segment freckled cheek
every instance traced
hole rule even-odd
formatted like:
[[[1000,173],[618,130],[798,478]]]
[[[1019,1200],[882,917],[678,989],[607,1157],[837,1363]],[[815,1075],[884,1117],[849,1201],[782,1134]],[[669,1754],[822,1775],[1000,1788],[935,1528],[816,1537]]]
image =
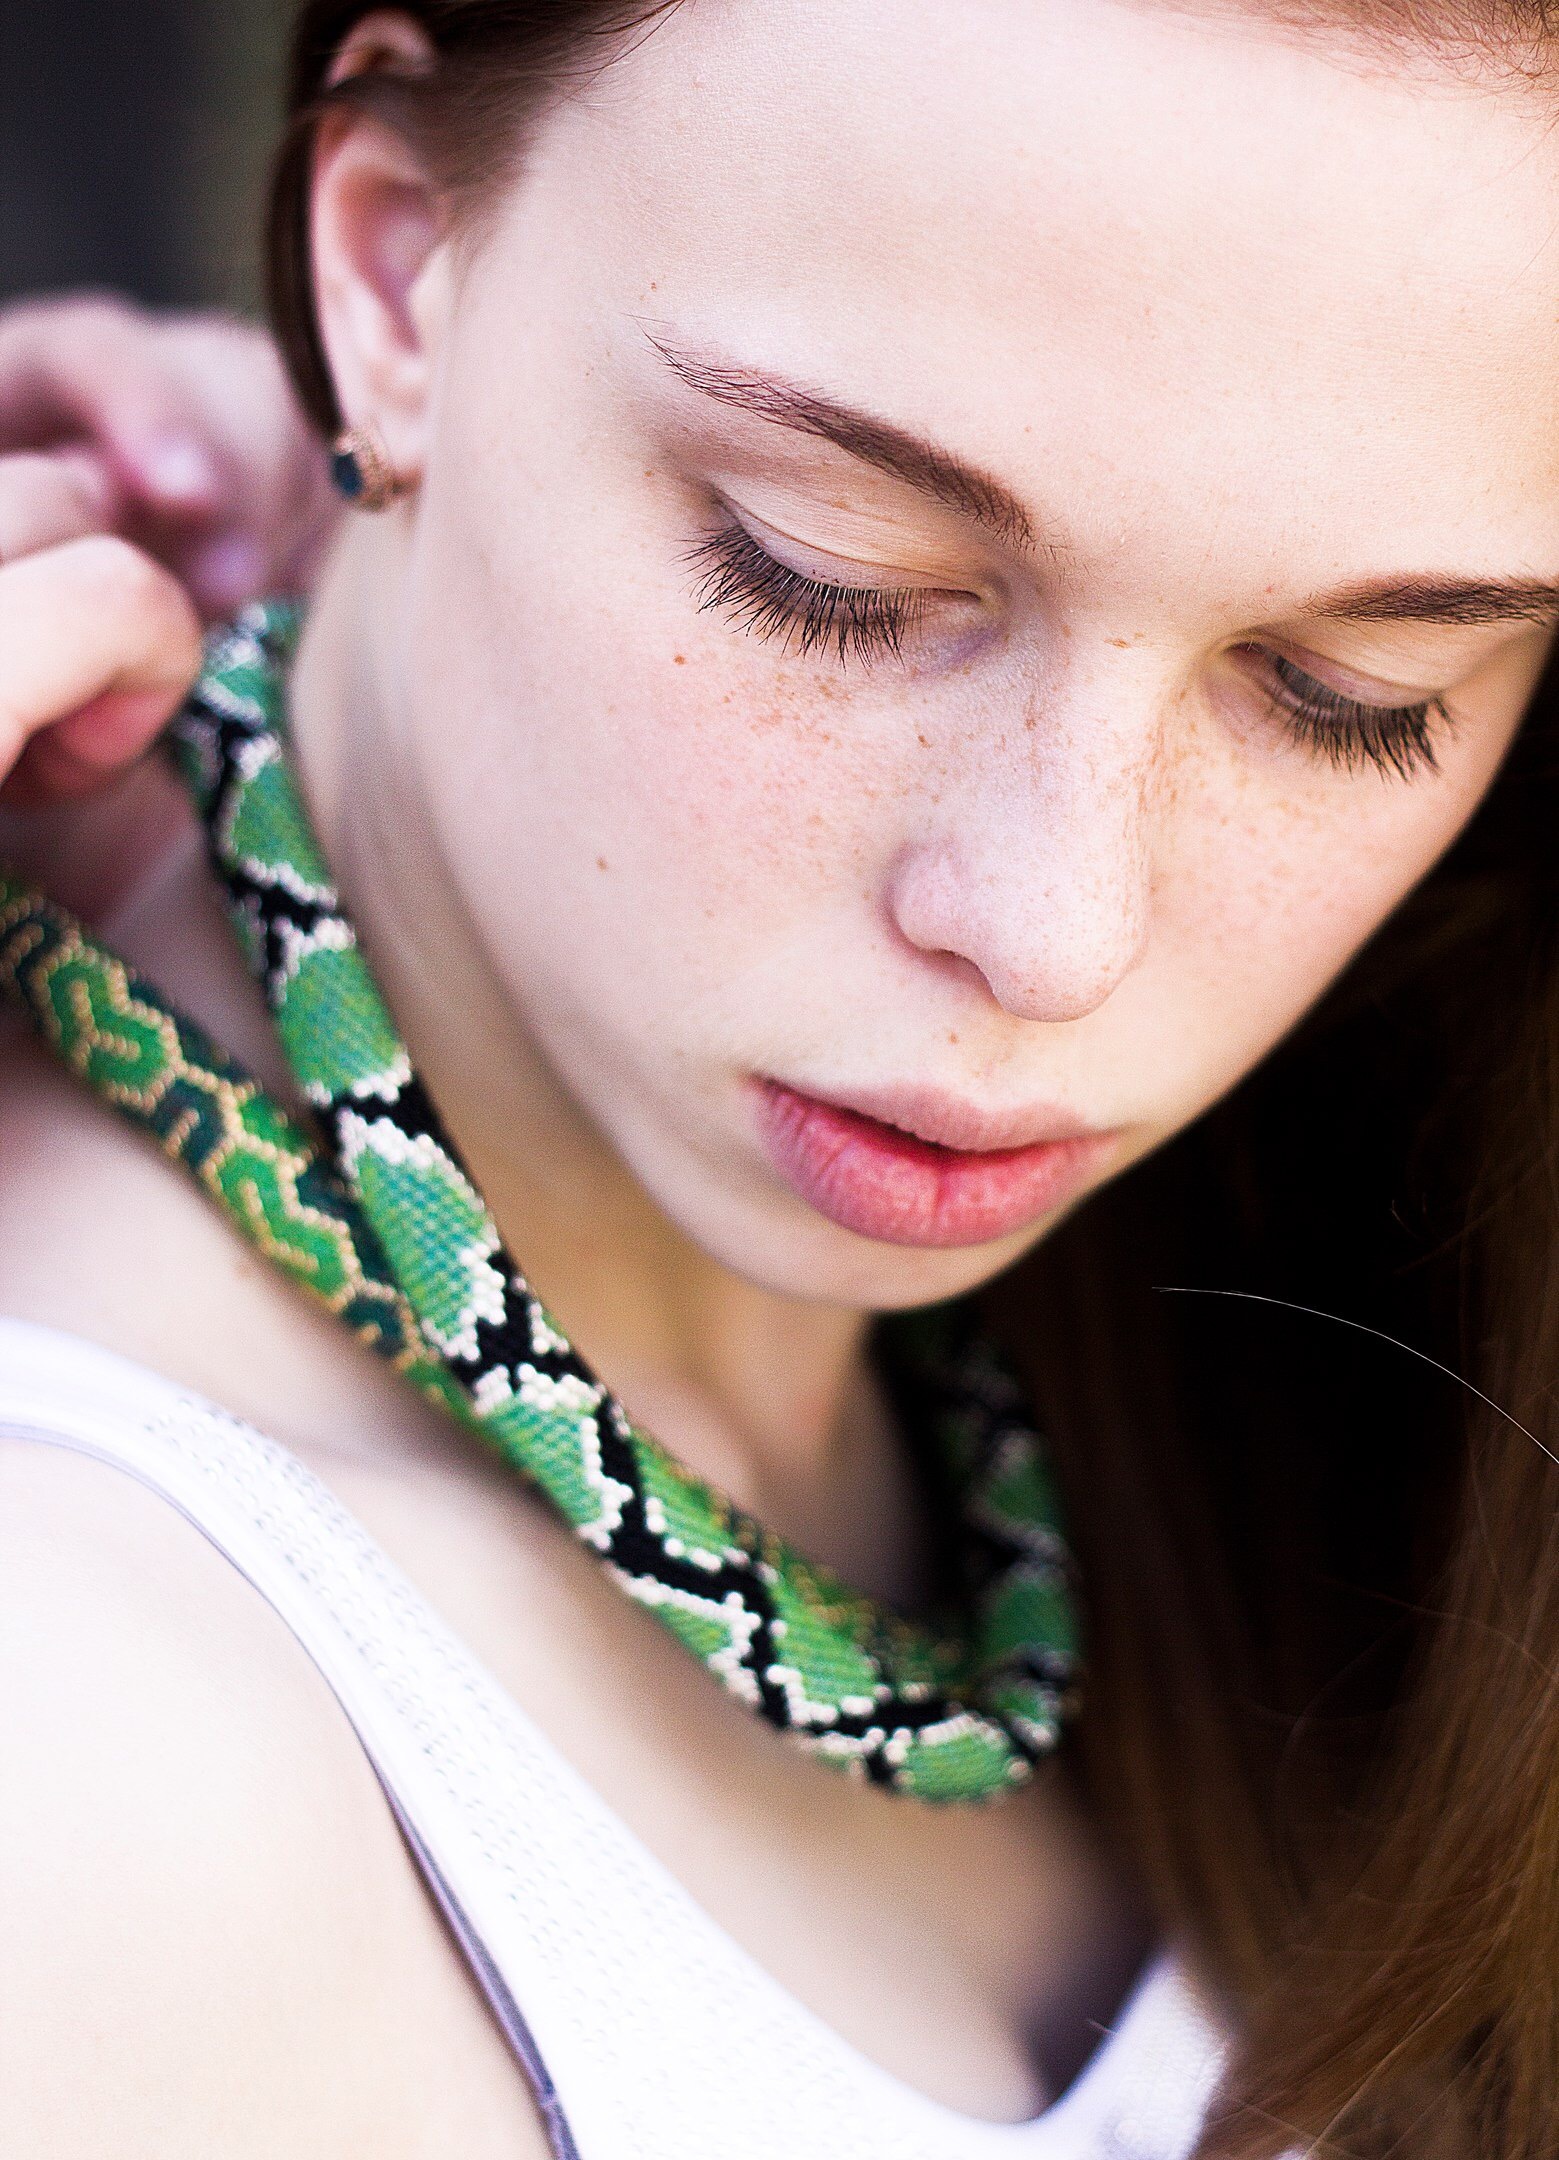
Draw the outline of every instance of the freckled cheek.
[[[702,909],[737,923],[756,919],[771,927],[858,892],[881,845],[882,806],[894,782],[836,686],[777,670],[755,683],[746,670],[686,656],[670,681],[624,716],[619,732],[618,816],[642,818],[648,804],[653,819],[641,832],[643,867]]]
[[[1188,885],[1178,933],[1192,957],[1187,970],[1188,1009],[1198,1010],[1208,1055],[1242,1071],[1263,1054],[1329,987],[1438,858],[1463,824],[1471,803],[1364,793],[1377,785],[1368,777],[1355,781],[1360,797],[1276,806],[1255,826],[1234,820],[1204,835],[1197,875]]]
[[[623,635],[558,635],[558,615],[514,609],[503,649],[478,682],[462,684],[460,652],[434,638],[419,690],[427,774],[470,876],[485,874],[488,907],[513,917],[561,906],[617,918],[635,942],[716,918],[728,928],[775,922],[839,889],[859,889],[885,782],[850,711],[843,682],[711,647],[699,624],[652,642],[638,624],[621,626]],[[447,726],[451,708],[467,716],[459,730]]]
[[[900,736],[835,663],[797,662],[694,611],[686,595],[580,567],[587,550],[568,535],[492,533],[485,524],[475,540],[462,528],[449,543],[466,575],[442,574],[419,641],[429,771],[458,880],[473,911],[517,974],[567,973],[580,994],[617,1001],[683,992],[726,1004],[732,983],[778,985],[797,950],[859,939],[895,828],[893,757],[904,755]],[[452,625],[448,595],[470,590],[481,603]]]

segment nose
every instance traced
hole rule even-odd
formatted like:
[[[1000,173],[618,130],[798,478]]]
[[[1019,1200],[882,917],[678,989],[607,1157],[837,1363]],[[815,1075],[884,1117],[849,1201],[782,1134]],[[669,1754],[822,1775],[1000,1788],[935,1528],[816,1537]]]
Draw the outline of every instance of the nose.
[[[918,952],[972,966],[1000,1008],[1020,1019],[1056,1023],[1081,1019],[1101,1006],[1143,957],[1150,913],[1154,731],[1080,711],[1051,710],[1023,730],[1019,746],[997,744],[967,760],[957,791],[945,790],[933,814],[939,822],[903,847],[889,877],[888,907],[896,930]]]

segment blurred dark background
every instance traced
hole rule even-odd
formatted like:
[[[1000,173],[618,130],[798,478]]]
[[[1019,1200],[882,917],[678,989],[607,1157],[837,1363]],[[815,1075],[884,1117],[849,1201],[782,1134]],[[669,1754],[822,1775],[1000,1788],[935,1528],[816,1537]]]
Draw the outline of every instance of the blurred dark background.
[[[252,307],[257,300],[258,223],[277,107],[280,54],[289,12],[287,0],[0,0],[0,300],[25,292],[86,286],[111,287],[152,303]]]

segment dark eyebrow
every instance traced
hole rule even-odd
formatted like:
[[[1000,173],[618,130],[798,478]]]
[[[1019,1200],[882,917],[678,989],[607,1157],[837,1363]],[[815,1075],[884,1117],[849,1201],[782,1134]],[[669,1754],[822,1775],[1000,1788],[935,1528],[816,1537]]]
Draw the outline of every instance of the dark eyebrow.
[[[1423,576],[1358,585],[1311,601],[1304,612],[1335,619],[1370,622],[1419,622],[1474,626],[1547,621],[1559,611],[1559,582],[1520,579],[1468,580]]]
[[[695,391],[770,423],[820,439],[931,496],[990,531],[1007,544],[1031,549],[1037,540],[1031,520],[1018,499],[996,479],[925,439],[869,414],[838,403],[810,389],[761,370],[728,364],[708,356],[681,351],[654,335],[649,341],[680,379]]]

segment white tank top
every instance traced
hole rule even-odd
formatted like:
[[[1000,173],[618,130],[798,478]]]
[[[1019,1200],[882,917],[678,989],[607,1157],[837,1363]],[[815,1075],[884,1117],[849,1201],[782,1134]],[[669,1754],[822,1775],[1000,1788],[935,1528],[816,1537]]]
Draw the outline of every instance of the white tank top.
[[[423,1876],[444,1912],[538,2102],[560,2160],[1186,2160],[1220,2071],[1223,2041],[1184,1973],[1168,1958],[1150,1966],[1078,2080],[1036,2121],[1011,2128],[969,2118],[929,2100],[859,2054],[771,1977],[703,1911],[570,1766],[325,1487],[282,1447],[168,1381],[68,1336],[0,1319],[0,1436],[67,1448],[122,1470],[181,1512],[269,1603],[319,1669],[363,1745]]]

